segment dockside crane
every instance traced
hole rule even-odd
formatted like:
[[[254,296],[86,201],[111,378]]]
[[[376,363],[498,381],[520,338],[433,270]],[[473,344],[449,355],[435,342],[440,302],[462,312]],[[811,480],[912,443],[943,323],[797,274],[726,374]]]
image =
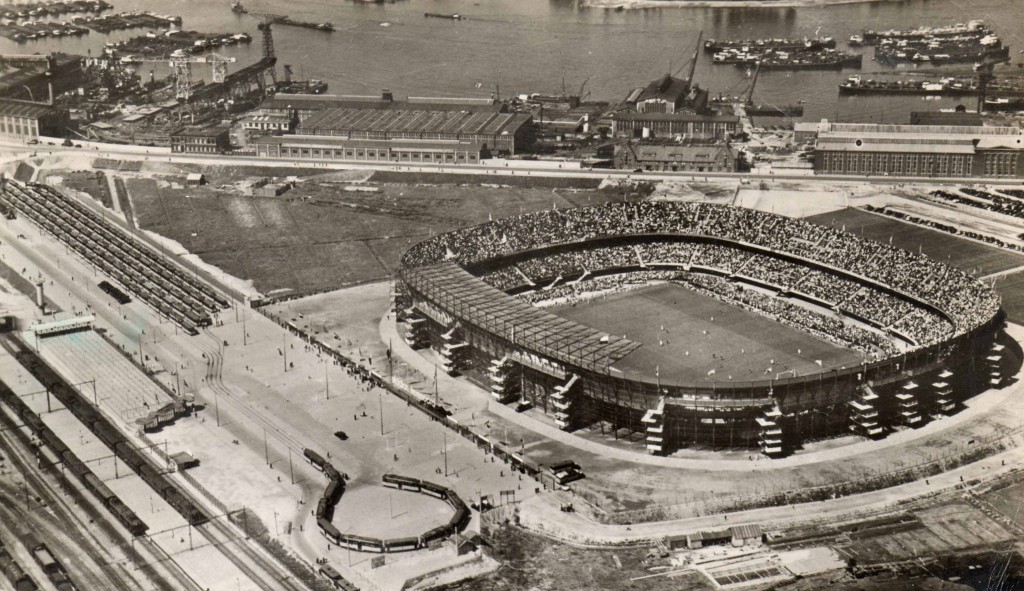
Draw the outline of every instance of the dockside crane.
[[[977,73],[979,94],[978,92],[977,113],[984,113],[985,100],[986,100],[988,84],[995,78],[994,69],[996,65],[1010,61],[1009,57],[997,58],[989,57],[978,63],[973,66],[973,70]]]
[[[144,63],[161,63],[169,65],[173,70],[175,81],[175,98],[187,104],[191,98],[194,81],[192,69],[192,64],[208,64],[211,68],[212,82],[217,83],[224,83],[227,76],[227,64],[237,62],[235,57],[225,57],[217,54],[195,55],[190,55],[178,49],[165,58],[141,58],[133,61]]]
[[[690,67],[686,79],[692,87],[698,57],[701,50],[702,45],[703,29],[699,33],[695,49],[691,58],[672,73],[672,77],[675,77],[686,68]]]

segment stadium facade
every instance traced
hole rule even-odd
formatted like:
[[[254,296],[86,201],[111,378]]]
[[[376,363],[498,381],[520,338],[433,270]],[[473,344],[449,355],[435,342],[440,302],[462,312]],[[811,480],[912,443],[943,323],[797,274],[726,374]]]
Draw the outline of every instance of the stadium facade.
[[[436,349],[444,370],[483,382],[498,401],[537,407],[563,429],[599,428],[644,444],[651,453],[666,454],[681,448],[758,449],[770,456],[786,455],[805,441],[854,434],[876,438],[956,412],[967,395],[1002,383],[1013,354],[997,341],[1005,319],[996,294],[966,273],[912,253],[856,237],[839,230],[756,211],[708,204],[622,203],[518,216],[437,236],[412,248],[404,255],[399,277],[397,305],[409,345]],[[744,285],[773,293],[775,299],[798,300],[833,310],[903,344],[902,350],[869,355],[853,367],[823,367],[820,372],[777,379],[670,382],[657,375],[630,374],[616,367],[616,362],[640,349],[641,344],[565,319],[529,303],[522,295],[597,278],[657,273],[707,277],[726,286]],[[866,308],[842,304],[801,283],[833,282],[852,301],[850,290],[864,289]],[[900,314],[886,317],[871,301],[891,301]],[[558,265],[581,260],[589,264],[576,276]],[[663,253],[684,251],[687,258],[676,260]],[[522,269],[549,269],[532,277]]]

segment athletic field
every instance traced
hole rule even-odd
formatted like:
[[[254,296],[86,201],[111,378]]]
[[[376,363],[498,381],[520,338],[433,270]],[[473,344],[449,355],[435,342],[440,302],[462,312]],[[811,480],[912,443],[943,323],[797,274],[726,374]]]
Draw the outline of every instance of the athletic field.
[[[614,367],[627,373],[642,373],[654,378],[656,369],[664,382],[734,382],[754,380],[792,371],[804,375],[821,371],[815,360],[821,360],[824,368],[855,365],[862,360],[859,354],[737,307],[719,301],[678,285],[665,283],[620,293],[570,306],[551,308],[552,312],[581,323],[641,343],[642,347],[616,363]]]

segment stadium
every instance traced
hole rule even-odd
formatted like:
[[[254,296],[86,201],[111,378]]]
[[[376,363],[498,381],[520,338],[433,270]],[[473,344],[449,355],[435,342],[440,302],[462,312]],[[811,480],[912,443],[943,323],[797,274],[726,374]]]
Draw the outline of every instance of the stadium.
[[[435,236],[410,248],[403,256],[395,300],[409,345],[434,350],[444,371],[465,376],[486,386],[496,400],[536,409],[563,431],[594,427],[642,444],[652,454],[670,454],[680,449],[756,449],[771,457],[785,456],[810,441],[848,435],[876,438],[955,413],[969,395],[1003,384],[1020,351],[999,340],[1005,320],[998,296],[985,284],[955,267],[835,228],[753,210],[706,203],[639,202],[547,211],[507,218]]]

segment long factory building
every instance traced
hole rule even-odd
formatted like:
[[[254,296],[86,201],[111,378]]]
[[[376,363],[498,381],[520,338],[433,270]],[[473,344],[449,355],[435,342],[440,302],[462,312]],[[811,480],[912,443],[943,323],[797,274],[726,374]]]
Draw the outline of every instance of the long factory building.
[[[411,98],[398,102],[386,90],[380,97],[346,97],[314,95],[281,95],[265,100],[248,130],[255,132],[277,131],[252,140],[258,156],[314,160],[343,160],[446,163],[454,164],[475,163],[492,155],[513,154],[532,138],[532,118],[530,114],[507,113],[504,106],[489,99],[461,98]],[[275,130],[267,129],[260,118],[287,120]]]
[[[815,173],[822,174],[917,176],[1010,177],[1024,178],[1024,131],[1013,127],[926,125],[892,125],[849,123],[833,123],[823,120],[815,130],[806,130],[816,136],[814,163]]]

